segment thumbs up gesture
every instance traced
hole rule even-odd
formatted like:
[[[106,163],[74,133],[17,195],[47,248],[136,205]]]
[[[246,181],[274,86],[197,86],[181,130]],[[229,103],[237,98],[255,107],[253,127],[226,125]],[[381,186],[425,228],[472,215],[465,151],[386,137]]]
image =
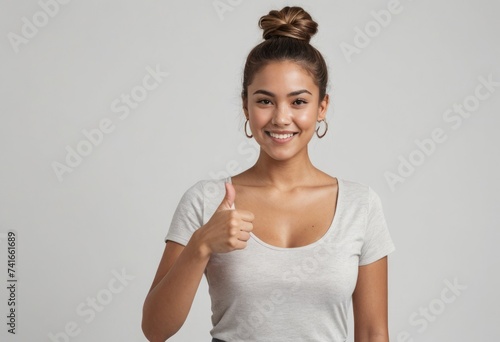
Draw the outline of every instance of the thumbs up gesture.
[[[225,187],[226,191],[225,196],[216,211],[225,210],[235,209],[234,204],[235,195],[235,191],[234,186],[230,183],[225,183]]]
[[[245,248],[250,237],[250,233],[253,227],[254,214],[250,211],[239,209],[235,209],[234,202],[236,194],[234,187],[231,183],[225,183],[225,195],[222,201],[208,222],[194,233],[197,234],[196,239],[202,244],[204,248],[209,254],[216,253],[225,253]]]

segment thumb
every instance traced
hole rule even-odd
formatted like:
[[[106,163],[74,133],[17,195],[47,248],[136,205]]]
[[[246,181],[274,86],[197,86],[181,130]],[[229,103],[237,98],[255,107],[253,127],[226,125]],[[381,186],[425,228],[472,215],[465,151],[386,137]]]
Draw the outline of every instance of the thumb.
[[[227,210],[234,209],[235,190],[232,184],[227,182],[225,184],[225,196],[221,203],[217,209],[217,211],[222,210]]]

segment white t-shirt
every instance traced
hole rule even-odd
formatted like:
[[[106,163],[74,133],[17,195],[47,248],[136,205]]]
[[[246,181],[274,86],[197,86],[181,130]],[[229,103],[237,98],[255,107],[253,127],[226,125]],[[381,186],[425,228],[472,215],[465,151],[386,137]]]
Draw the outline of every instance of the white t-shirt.
[[[369,264],[387,255],[395,250],[385,219],[380,198],[371,187],[358,182],[337,178],[339,186],[336,211],[330,228],[320,239],[309,245],[293,248],[283,248],[267,244],[252,233],[245,249],[212,255],[205,270],[212,304],[212,320],[213,328],[210,332],[213,337],[229,342],[243,341],[252,342],[346,341],[348,332],[348,313],[358,274],[358,266]],[[186,245],[194,231],[209,221],[225,195],[225,182],[231,182],[231,177],[214,180],[200,180],[190,187],[183,195],[173,215],[169,230],[164,241],[171,240]]]

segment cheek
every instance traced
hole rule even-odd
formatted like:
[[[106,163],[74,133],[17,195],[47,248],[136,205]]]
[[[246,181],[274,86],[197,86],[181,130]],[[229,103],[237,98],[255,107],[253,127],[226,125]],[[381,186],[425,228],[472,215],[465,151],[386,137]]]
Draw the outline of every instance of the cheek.
[[[316,117],[315,112],[311,111],[305,111],[301,112],[297,112],[294,116],[294,120],[299,127],[307,128],[310,126],[315,126],[316,122]]]
[[[266,125],[272,118],[272,109],[267,109],[256,107],[252,107],[254,108],[249,108],[249,115],[252,122],[254,126],[258,128],[259,127]]]

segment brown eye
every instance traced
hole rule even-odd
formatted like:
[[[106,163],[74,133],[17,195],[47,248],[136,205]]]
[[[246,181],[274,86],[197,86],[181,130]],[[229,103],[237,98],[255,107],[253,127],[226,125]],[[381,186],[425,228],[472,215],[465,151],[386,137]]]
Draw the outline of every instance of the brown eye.
[[[262,100],[258,100],[257,103],[261,103],[267,105],[271,103],[270,100],[264,99],[260,99]]]
[[[302,99],[298,99],[293,102],[295,105],[307,104],[308,103],[304,100]]]

